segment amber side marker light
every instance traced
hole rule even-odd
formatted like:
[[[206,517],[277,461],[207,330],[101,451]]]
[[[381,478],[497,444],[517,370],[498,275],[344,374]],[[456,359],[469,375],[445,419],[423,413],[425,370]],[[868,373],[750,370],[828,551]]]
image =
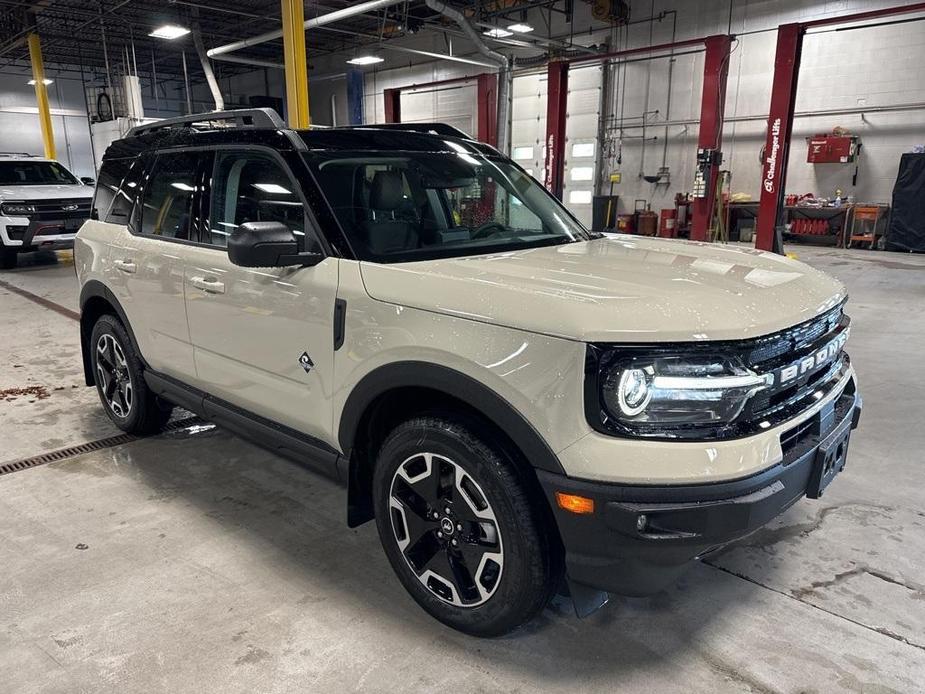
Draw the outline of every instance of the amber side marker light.
[[[594,501],[593,499],[577,495],[563,493],[557,491],[556,496],[557,504],[562,509],[577,514],[590,514],[594,512]]]

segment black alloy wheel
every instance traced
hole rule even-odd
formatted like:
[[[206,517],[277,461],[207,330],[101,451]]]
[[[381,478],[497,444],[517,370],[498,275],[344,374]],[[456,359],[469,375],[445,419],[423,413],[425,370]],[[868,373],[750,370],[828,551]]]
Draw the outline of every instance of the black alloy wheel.
[[[173,406],[159,398],[148,388],[144,378],[143,365],[124,326],[115,316],[107,314],[99,318],[93,328],[89,343],[91,363],[99,396],[107,414],[116,426],[129,433],[141,435],[151,434],[160,431],[170,418]]]
[[[445,414],[414,417],[395,427],[380,447],[372,481],[377,528],[386,556],[406,590],[431,616],[460,631],[477,636],[499,636],[521,627],[543,609],[561,582],[561,559],[554,528],[549,528],[546,503],[531,485],[526,472],[516,464],[485,423],[463,415]]]

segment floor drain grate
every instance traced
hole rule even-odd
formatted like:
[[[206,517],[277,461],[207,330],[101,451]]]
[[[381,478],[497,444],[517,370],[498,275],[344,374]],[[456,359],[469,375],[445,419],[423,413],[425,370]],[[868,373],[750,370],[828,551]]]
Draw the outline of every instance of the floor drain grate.
[[[0,475],[9,474],[41,465],[56,462],[87,453],[121,445],[146,438],[130,434],[121,434],[74,446],[11,462],[0,464]],[[204,422],[198,417],[193,416],[168,423],[163,429],[162,433],[181,429]]]

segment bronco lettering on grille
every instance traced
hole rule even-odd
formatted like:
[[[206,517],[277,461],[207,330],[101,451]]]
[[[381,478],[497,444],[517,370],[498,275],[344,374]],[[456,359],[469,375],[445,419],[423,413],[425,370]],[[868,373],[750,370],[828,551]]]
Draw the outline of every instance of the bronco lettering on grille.
[[[848,337],[849,329],[845,330],[827,344],[812,354],[783,367],[778,368],[768,374],[770,385],[783,385],[835,359],[841,352]]]

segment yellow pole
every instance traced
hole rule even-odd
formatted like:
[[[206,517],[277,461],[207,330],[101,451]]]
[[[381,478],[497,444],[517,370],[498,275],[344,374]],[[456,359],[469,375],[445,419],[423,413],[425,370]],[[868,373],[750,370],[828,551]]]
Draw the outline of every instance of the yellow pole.
[[[304,14],[303,0],[281,0],[282,8],[284,54],[287,100],[287,119],[291,128],[307,128],[310,124],[306,50],[305,43]]]
[[[44,71],[40,40],[37,33],[29,33],[28,42],[37,102],[39,119],[43,138],[45,158],[56,159],[56,154],[52,124]]]

